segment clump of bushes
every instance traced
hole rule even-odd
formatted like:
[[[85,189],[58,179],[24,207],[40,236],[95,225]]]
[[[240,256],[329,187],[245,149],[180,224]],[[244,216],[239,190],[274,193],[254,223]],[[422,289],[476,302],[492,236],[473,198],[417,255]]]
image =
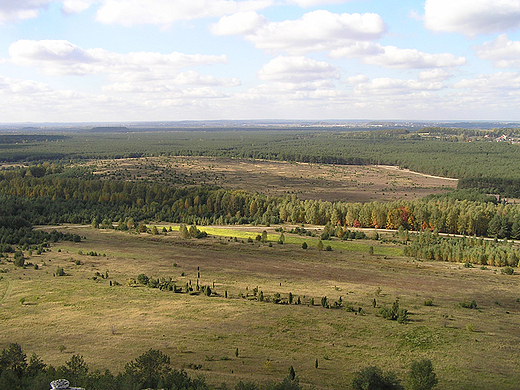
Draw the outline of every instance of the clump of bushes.
[[[469,302],[466,300],[465,300],[461,302],[460,301],[459,305],[464,308],[472,309],[476,309],[477,308],[477,304],[475,300],[473,300],[470,302]]]
[[[391,307],[384,306],[380,308],[378,314],[385,319],[397,321],[399,323],[405,323],[408,319],[408,310],[400,307],[399,303],[399,299],[397,298]]]

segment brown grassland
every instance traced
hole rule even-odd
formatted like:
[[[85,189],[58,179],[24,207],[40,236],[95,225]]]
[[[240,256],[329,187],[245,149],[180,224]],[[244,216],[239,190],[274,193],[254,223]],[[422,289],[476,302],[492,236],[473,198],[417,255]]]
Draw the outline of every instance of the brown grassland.
[[[240,380],[277,381],[287,375],[289,366],[293,366],[302,384],[312,384],[321,389],[349,388],[355,371],[371,365],[394,371],[403,379],[412,361],[423,358],[431,359],[439,379],[438,389],[518,389],[520,354],[520,295],[517,275],[504,275],[496,268],[465,268],[460,264],[417,261],[401,256],[399,244],[386,244],[373,240],[359,240],[345,244],[333,240],[333,251],[316,250],[317,239],[286,234],[286,244],[247,242],[248,232],[252,237],[265,228],[211,229],[209,237],[202,239],[182,239],[176,230],[163,235],[138,234],[69,226],[60,229],[85,236],[81,243],[64,242],[53,245],[50,251],[26,259],[40,267],[16,268],[3,258],[0,268],[9,272],[0,274],[0,349],[16,341],[29,353],[35,352],[52,365],[64,364],[74,354],[82,354],[92,369],[122,370],[125,364],[150,348],[159,349],[170,356],[174,367],[184,368],[192,375],[204,375],[210,383],[232,385]],[[126,282],[142,273],[155,278],[171,278],[181,287],[197,281],[197,266],[200,271],[200,285],[212,285],[218,296],[188,295],[154,289]],[[380,306],[392,304],[398,296],[401,307],[410,311],[410,321],[404,325],[376,316]],[[255,286],[269,297],[278,292],[284,299],[291,293],[302,301],[301,306],[257,301],[252,294]],[[362,313],[342,309],[324,309],[319,302],[324,295],[331,301],[340,299]],[[462,308],[459,302],[477,300],[477,309]],[[54,276],[57,267],[63,267],[67,276]],[[306,251],[300,247],[302,239],[310,245]],[[270,227],[270,240],[279,235]],[[369,246],[374,247],[374,255],[369,255]],[[430,298],[434,306],[423,305]],[[86,255],[95,251],[99,256]],[[94,278],[97,273],[107,276]]]
[[[414,199],[434,193],[441,193],[457,187],[457,180],[430,176],[388,166],[348,166],[286,162],[205,157],[149,157],[143,158],[92,161],[88,165],[95,165],[97,173],[109,177],[128,180],[153,180],[185,185],[215,185],[231,189],[240,189],[275,196],[295,194],[301,199],[319,199],[329,201],[365,202],[372,201],[389,201],[399,199]]]

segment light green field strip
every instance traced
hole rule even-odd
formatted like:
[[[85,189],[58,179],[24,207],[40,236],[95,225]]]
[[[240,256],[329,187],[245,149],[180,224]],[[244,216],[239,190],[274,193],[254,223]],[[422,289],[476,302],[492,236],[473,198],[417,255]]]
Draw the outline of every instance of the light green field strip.
[[[10,293],[12,289],[12,282],[11,280],[4,277],[2,281],[4,283],[6,283],[6,287],[4,292],[0,299],[0,304],[4,302],[10,294]]]
[[[337,240],[322,241],[324,248],[330,245],[333,250],[340,250],[356,252],[363,252],[368,253],[371,246],[375,255],[392,256],[403,256],[403,251],[401,248],[389,246],[380,246],[375,242],[371,240],[341,241]],[[254,240],[262,232],[256,231],[251,231],[228,228],[205,226],[196,226],[199,230],[204,231],[209,235],[220,237],[226,237],[246,240],[250,238]],[[301,246],[305,242],[311,247],[316,247],[319,241],[318,237],[300,236],[288,233],[284,233],[285,240],[284,244],[292,244]],[[280,237],[280,233],[268,233],[267,238],[267,242],[277,243]],[[172,231],[179,231],[180,225],[171,225]],[[154,225],[148,225],[149,228]]]

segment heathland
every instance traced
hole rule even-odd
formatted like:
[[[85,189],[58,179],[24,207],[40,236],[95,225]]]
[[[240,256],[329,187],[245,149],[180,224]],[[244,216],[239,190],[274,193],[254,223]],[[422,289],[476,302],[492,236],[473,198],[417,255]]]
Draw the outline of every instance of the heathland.
[[[209,388],[233,388],[240,382],[256,386],[279,382],[294,368],[300,388],[351,389],[356,375],[370,365],[395,373],[408,387],[407,374],[412,363],[426,359],[433,363],[440,389],[513,389],[518,384],[520,304],[516,271],[520,254],[515,240],[520,239],[520,210],[515,203],[518,161],[514,130],[508,131],[509,142],[490,142],[498,133],[473,130],[429,129],[414,133],[385,131],[368,133],[243,131],[196,131],[116,133],[24,134],[2,136],[1,206],[0,311],[2,318],[0,375],[9,379],[8,348],[14,343],[49,364],[98,389],[106,388],[84,372],[72,369],[79,356],[99,378],[107,368],[113,373],[129,371],[129,362],[152,349],[169,356],[171,367],[185,370],[192,379],[202,375]]]

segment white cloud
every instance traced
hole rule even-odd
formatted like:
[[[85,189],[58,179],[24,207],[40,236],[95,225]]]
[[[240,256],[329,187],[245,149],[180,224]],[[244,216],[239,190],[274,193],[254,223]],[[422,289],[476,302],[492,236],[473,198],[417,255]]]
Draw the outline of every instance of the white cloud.
[[[414,80],[407,80],[387,78],[376,78],[368,82],[362,82],[356,86],[357,91],[370,94],[386,95],[399,94],[407,94],[414,93],[418,91],[437,91],[445,88],[444,84],[440,82],[426,82]]]
[[[460,89],[471,89],[473,93],[496,93],[501,94],[512,93],[516,95],[520,95],[520,73],[510,72],[499,72],[495,74],[485,75],[480,75],[476,78],[472,79],[464,79],[454,84],[453,87]]]
[[[487,34],[507,31],[512,29],[516,29],[520,27],[520,0],[427,0],[425,4],[425,13],[424,17],[425,27],[433,31],[454,32],[458,32],[471,37],[480,34]]]
[[[287,3],[297,5],[303,8],[305,8],[322,5],[333,4],[340,4],[345,3],[352,0],[286,0]]]
[[[389,68],[402,69],[417,69],[426,68],[449,67],[459,66],[466,63],[466,59],[463,57],[455,57],[453,54],[447,53],[432,54],[421,52],[415,49],[402,49],[392,46],[383,47],[384,52],[379,54],[363,58],[363,62],[367,64],[377,65]]]
[[[356,44],[339,49],[331,51],[330,56],[334,58],[344,57],[347,58],[360,58],[363,63],[396,69],[419,69],[445,67],[453,67],[462,65],[466,63],[465,57],[456,57],[449,53],[432,54],[421,52],[415,49],[402,49],[392,46],[384,46],[370,42],[357,42]]]
[[[258,78],[262,80],[281,81],[289,83],[299,83],[327,79],[335,79],[339,78],[338,70],[330,64],[303,57],[287,57],[279,56],[262,67],[258,72]]]
[[[78,13],[83,11],[89,8],[93,1],[94,0],[64,0],[63,3],[63,11],[67,13]]]
[[[428,81],[433,82],[440,81],[444,81],[452,77],[452,74],[443,69],[437,69],[432,69],[423,71],[418,74],[418,80],[423,81]]]
[[[225,55],[217,56],[195,54],[191,55],[175,52],[168,54],[163,54],[152,52],[137,52],[126,54],[111,52],[99,48],[91,49],[83,49],[65,40],[44,40],[40,41],[20,40],[10,45],[9,52],[12,64],[35,67],[43,73],[51,75],[65,75],[109,74],[116,75],[123,73],[138,74],[147,79],[169,77],[173,74],[177,74],[179,69],[200,65],[204,65],[227,62]],[[128,78],[128,74],[123,75]]]
[[[473,47],[475,50],[478,57],[482,59],[493,61],[495,67],[499,68],[514,67],[520,67],[520,41],[510,41],[506,34],[502,34],[494,39],[493,41],[487,42],[481,45],[477,45]]]
[[[128,26],[139,24],[149,24],[168,25],[179,20],[188,20],[207,17],[219,17],[234,13],[252,11],[264,8],[272,4],[272,0],[248,0],[244,1],[226,0],[116,0],[105,0],[104,4],[100,8],[97,13],[97,20],[103,23],[112,24],[120,24]]]
[[[63,7],[63,11],[67,13],[76,13],[81,12],[89,8],[91,4],[100,1],[98,0],[0,0],[0,23],[5,22],[14,22],[19,20],[30,19],[38,17],[41,10],[45,10],[53,2],[61,2]]]
[[[46,8],[53,0],[5,0],[0,2],[0,22],[6,22],[27,19],[34,18],[38,16],[40,10]]]
[[[253,11],[244,12],[222,17],[218,22],[210,26],[210,31],[216,35],[243,35],[252,34],[264,25],[268,24],[268,20],[263,16],[260,15]]]
[[[255,47],[274,52],[285,52],[295,56],[315,51],[325,51],[337,49],[346,45],[351,46],[357,41],[369,41],[381,38],[386,31],[386,26],[381,17],[375,13],[357,14],[337,14],[323,10],[319,10],[304,14],[299,20],[288,20],[280,22],[268,22],[250,14],[238,29],[234,27],[235,17],[225,17],[211,27],[211,31],[216,35],[243,34],[244,38],[254,43]]]

